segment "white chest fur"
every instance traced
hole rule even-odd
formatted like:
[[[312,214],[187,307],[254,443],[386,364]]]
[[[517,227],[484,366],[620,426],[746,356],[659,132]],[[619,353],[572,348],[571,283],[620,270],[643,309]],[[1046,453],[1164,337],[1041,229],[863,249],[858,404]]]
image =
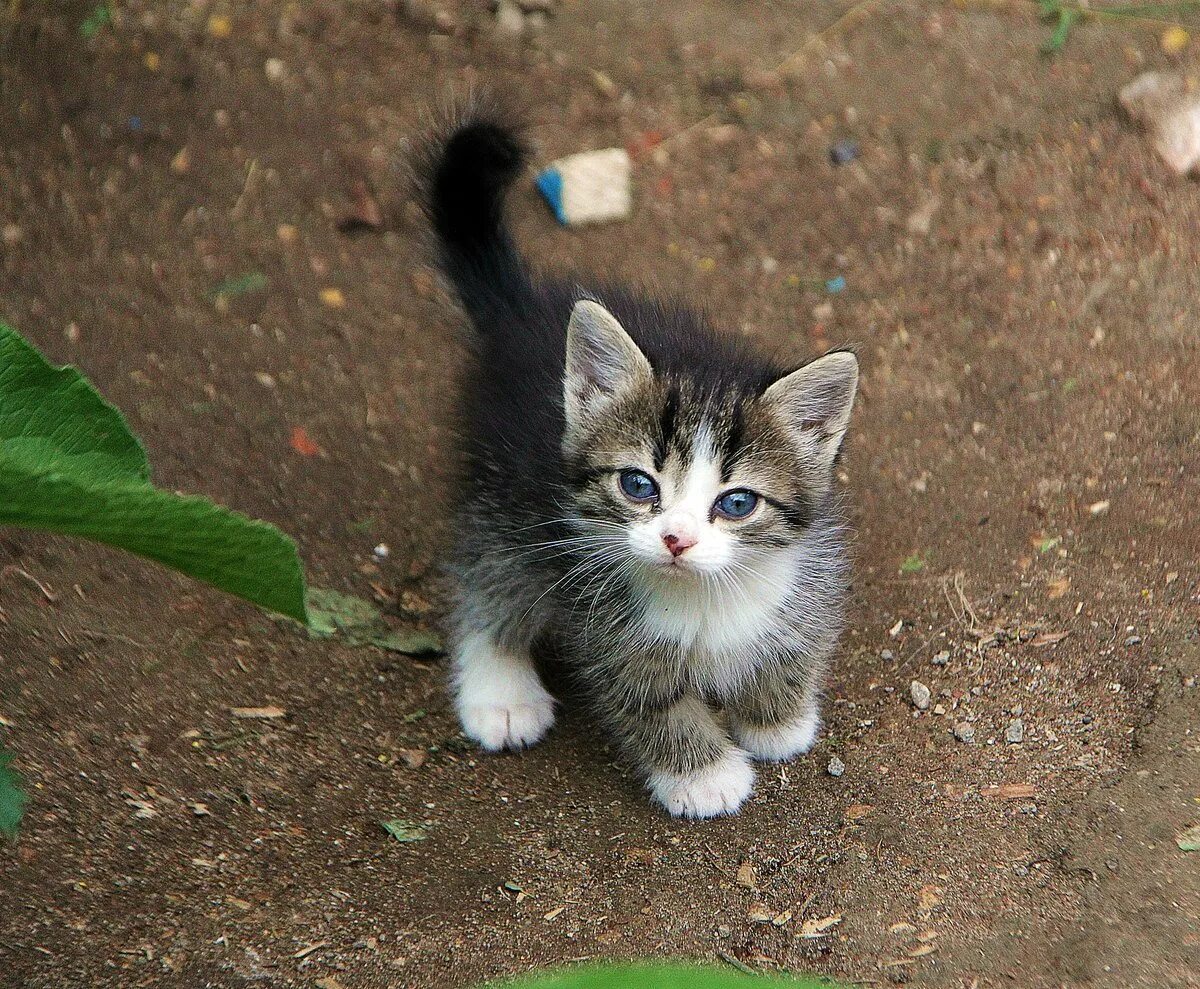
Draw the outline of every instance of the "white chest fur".
[[[787,623],[784,611],[793,595],[798,561],[795,555],[783,553],[755,563],[754,572],[721,581],[664,580],[647,589],[643,614],[642,636],[652,644],[679,649],[680,659],[698,689],[720,695],[736,689],[761,663],[781,624]]]

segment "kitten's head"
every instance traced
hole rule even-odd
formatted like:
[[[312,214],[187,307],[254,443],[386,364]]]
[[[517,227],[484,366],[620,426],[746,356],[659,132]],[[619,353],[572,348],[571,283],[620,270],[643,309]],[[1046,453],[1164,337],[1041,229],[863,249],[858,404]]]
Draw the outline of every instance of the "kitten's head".
[[[571,473],[578,515],[596,522],[644,572],[670,578],[739,576],[751,572],[764,555],[787,552],[825,509],[831,491],[835,459],[848,426],[857,386],[858,364],[852,352],[834,352],[772,381],[731,381],[715,387],[711,375],[660,375],[615,317],[595,300],[576,303],[568,327],[564,390],[564,451]]]

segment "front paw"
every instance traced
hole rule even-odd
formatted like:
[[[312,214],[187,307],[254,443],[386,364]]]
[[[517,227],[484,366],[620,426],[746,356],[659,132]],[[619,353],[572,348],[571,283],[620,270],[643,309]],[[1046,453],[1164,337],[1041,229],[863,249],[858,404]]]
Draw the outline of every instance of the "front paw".
[[[651,774],[648,783],[654,799],[673,816],[701,819],[736,813],[752,792],[755,775],[746,753],[732,748],[728,753],[716,762],[693,772],[681,774],[667,771],[658,771]]]
[[[507,749],[518,750],[534,745],[542,739],[555,720],[553,699],[549,695],[529,697],[527,702],[511,701],[505,703],[462,705],[459,711],[463,732],[486,750],[495,752]]]
[[[814,706],[797,717],[777,725],[763,726],[750,726],[735,721],[732,727],[734,738],[754,758],[761,761],[781,762],[809,752],[817,740],[821,725],[819,710]]]

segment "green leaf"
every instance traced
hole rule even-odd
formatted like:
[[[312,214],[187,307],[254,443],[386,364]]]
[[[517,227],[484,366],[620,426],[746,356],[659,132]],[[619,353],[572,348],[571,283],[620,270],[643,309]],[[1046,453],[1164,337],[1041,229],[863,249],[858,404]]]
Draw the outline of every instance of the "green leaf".
[[[80,25],[80,32],[85,38],[90,39],[96,36],[103,27],[111,23],[112,19],[111,11],[108,4],[104,2],[95,7],[88,16]]]
[[[20,777],[8,767],[13,755],[0,748],[0,833],[14,838],[21,819],[26,798],[20,786]]]
[[[10,457],[23,453],[32,458],[52,449],[56,463],[64,472],[147,482],[151,474],[144,449],[128,428],[120,412],[106,402],[76,369],[68,367],[54,368],[16,332],[0,322],[0,450]]]
[[[275,528],[219,506],[201,497],[178,495],[152,487],[144,451],[117,410],[105,402],[74,368],[53,368],[14,331],[0,323],[0,524],[40,529],[82,537],[136,553],[268,609],[305,621],[303,573],[294,543]]]
[[[559,973],[523,978],[512,982],[492,983],[516,989],[740,989],[789,987],[793,989],[834,989],[832,983],[813,978],[802,979],[742,974],[724,969],[686,965],[614,965],[610,964],[571,969]]]
[[[902,563],[899,571],[904,574],[910,574],[919,572],[925,567],[925,561],[917,554],[913,554],[906,558]]]
[[[1043,554],[1058,546],[1062,541],[1062,536],[1046,537],[1039,542],[1037,546],[1039,553]]]
[[[1063,49],[1073,26],[1079,17],[1079,13],[1076,9],[1060,8],[1057,12],[1057,22],[1051,35],[1040,47],[1041,53],[1049,55],[1057,54]]]
[[[426,840],[428,836],[426,828],[407,820],[399,819],[378,822],[384,831],[400,843],[411,843]]]
[[[1186,829],[1177,836],[1177,844],[1181,851],[1192,852],[1200,851],[1200,824],[1196,824]]]
[[[372,645],[385,650],[408,655],[435,655],[444,651],[440,639],[430,633],[415,631],[393,631],[387,624],[378,608],[369,601],[329,589],[313,588],[307,592],[308,630],[312,638],[328,638],[339,633],[354,645]]]

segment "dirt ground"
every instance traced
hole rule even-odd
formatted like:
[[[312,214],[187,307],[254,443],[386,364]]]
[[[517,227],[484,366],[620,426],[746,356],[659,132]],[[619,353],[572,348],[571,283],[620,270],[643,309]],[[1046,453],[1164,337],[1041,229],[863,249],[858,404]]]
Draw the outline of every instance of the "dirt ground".
[[[455,460],[448,413],[462,350],[458,319],[424,266],[424,234],[406,186],[405,151],[428,108],[480,84],[518,94],[544,160],[581,149],[627,144],[635,152],[636,211],[628,223],[564,231],[526,184],[512,203],[521,244],[539,262],[634,278],[704,302],[719,323],[801,359],[846,341],[859,345],[865,376],[844,472],[857,563],[852,622],[829,692],[828,732],[811,757],[762,775],[759,793],[737,819],[681,824],[656,811],[592,726],[569,711],[547,742],[522,756],[481,757],[458,736],[438,664],[325,641],[119,553],[11,530],[0,535],[0,568],[19,567],[54,591],[53,603],[11,568],[0,583],[0,741],[15,753],[33,798],[18,842],[0,847],[0,985],[16,987],[192,986],[453,987],[574,959],[681,956],[878,983],[960,986],[1200,986],[1200,859],[1177,848],[1176,833],[1200,820],[1200,535],[1199,186],[1171,176],[1115,108],[1115,91],[1142,68],[1168,64],[1154,29],[1084,24],[1055,60],[1037,53],[1046,32],[1023,3],[993,6],[800,3],[567,1],[528,39],[499,37],[483,0],[397,10],[382,2],[123,2],[91,39],[79,32],[93,5],[17,0],[0,20],[0,314],[56,360],[81,366],[145,439],[158,481],[272,520],[297,538],[313,584],[385,600],[397,622],[438,623],[436,563]],[[360,181],[378,198],[383,229],[342,230]],[[424,825],[426,841],[397,844],[377,824],[396,817]],[[284,719],[235,721],[233,706],[279,705]],[[828,148],[856,140],[859,158],[835,168]],[[288,442],[299,425],[322,450],[303,457]],[[913,710],[912,680],[932,690],[932,710]]]

